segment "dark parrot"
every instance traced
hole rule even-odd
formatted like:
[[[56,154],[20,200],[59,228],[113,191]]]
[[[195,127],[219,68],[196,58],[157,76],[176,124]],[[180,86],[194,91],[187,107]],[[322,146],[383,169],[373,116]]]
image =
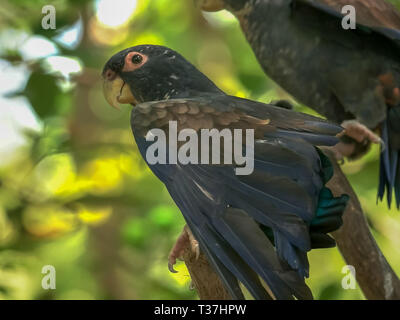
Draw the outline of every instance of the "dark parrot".
[[[368,149],[370,143],[381,143],[380,174],[378,197],[382,200],[386,191],[387,200],[390,207],[394,190],[397,206],[400,207],[400,164],[399,160],[400,138],[400,14],[394,6],[384,0],[197,0],[205,11],[229,10],[237,17],[244,33],[265,73],[286,91],[300,102],[314,109],[331,121],[341,124],[347,131],[336,148],[338,159],[344,156],[354,159],[363,155]],[[356,29],[346,29],[341,26],[345,14],[340,13],[345,5],[354,6],[356,14]]]
[[[279,107],[227,95],[178,53],[163,46],[141,45],[126,49],[114,55],[105,65],[103,72],[105,97],[110,104],[117,107],[119,103],[129,103],[134,106],[131,116],[131,128],[139,150],[151,170],[164,184],[183,215],[192,234],[234,299],[244,299],[239,284],[239,280],[256,299],[271,299],[259,278],[267,284],[274,298],[281,299],[311,299],[313,295],[303,279],[309,275],[307,252],[314,248],[326,248],[335,246],[335,242],[327,233],[338,229],[342,222],[342,214],[348,199],[346,195],[335,197],[325,185],[334,173],[330,161],[316,146],[334,146],[339,140],[336,136],[342,131],[341,127],[318,118]],[[146,138],[151,129],[161,129],[168,134],[171,121],[176,121],[178,130],[192,129],[197,133],[204,129],[254,130],[254,170],[249,175],[236,175],[237,164],[155,163],[147,160],[147,151],[154,142]]]

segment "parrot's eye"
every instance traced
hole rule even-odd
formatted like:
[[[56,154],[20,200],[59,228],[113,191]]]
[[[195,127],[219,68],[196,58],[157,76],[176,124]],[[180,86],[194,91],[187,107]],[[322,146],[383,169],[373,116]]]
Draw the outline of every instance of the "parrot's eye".
[[[137,54],[136,54],[132,56],[132,63],[136,64],[140,64],[143,60],[143,57],[141,55]]]
[[[123,63],[124,61],[124,66],[122,70],[124,72],[131,72],[139,68],[140,68],[147,62],[148,58],[145,54],[143,54],[136,52],[129,52],[125,57]]]

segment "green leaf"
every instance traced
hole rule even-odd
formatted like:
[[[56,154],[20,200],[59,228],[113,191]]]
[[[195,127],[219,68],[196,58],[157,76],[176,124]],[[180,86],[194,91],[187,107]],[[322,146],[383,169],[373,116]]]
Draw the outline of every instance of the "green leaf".
[[[41,118],[43,118],[59,114],[60,109],[56,101],[64,94],[58,86],[57,86],[55,77],[51,75],[40,72],[34,72],[30,77],[23,93],[29,100],[31,104],[37,115]]]

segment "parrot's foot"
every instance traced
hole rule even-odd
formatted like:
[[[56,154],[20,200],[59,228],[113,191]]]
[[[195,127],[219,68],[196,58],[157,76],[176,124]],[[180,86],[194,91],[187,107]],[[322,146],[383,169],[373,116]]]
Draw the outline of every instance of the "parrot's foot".
[[[371,142],[377,144],[381,144],[383,143],[381,138],[368,128],[364,125],[355,120],[347,120],[349,121],[344,121],[341,125],[345,130],[344,134],[352,138],[358,142],[360,143],[367,142]]]
[[[341,137],[346,136],[351,138],[352,142],[346,142],[342,141],[332,148],[333,151],[337,160],[342,160],[346,157],[351,158],[357,158],[358,153],[360,153],[360,149],[366,149],[370,143],[379,144],[384,148],[385,147],[382,139],[376,134],[364,125],[355,120],[344,121],[341,125],[345,130],[341,135]],[[361,145],[366,146],[365,148],[359,146]]]
[[[174,269],[177,259],[181,259],[185,250],[189,243],[191,250],[195,254],[196,260],[199,258],[200,252],[199,243],[194,237],[192,233],[186,224],[182,232],[178,238],[174,246],[171,250],[168,259],[168,268],[170,272],[175,273],[179,272]]]

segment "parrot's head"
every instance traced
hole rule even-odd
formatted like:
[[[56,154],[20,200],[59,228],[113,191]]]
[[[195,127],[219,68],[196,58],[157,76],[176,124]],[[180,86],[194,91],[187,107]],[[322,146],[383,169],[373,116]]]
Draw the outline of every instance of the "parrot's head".
[[[240,11],[249,0],[195,0],[195,2],[201,9],[205,11],[212,12],[219,11],[225,9],[232,11]]]
[[[105,97],[110,105],[118,109],[119,104],[130,104],[134,105],[148,101],[156,101],[174,98],[185,97],[193,93],[203,92],[212,93],[222,93],[214,84],[214,83],[198,70],[189,62],[178,53],[164,46],[150,45],[138,45],[121,51],[112,56],[105,65],[102,73],[103,79],[103,89]]]

